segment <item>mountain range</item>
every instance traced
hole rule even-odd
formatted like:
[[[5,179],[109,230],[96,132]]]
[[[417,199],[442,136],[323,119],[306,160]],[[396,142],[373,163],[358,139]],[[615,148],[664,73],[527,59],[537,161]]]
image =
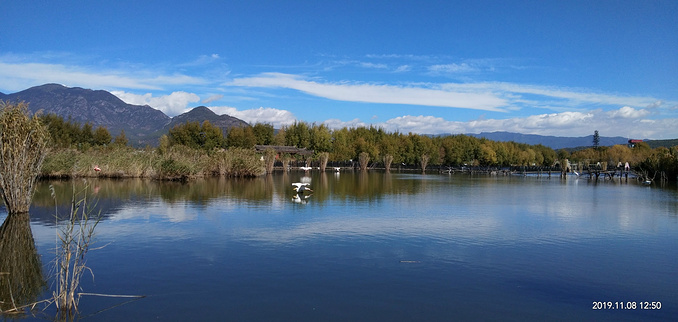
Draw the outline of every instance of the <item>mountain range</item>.
[[[70,88],[59,84],[45,84],[11,94],[0,93],[0,100],[11,101],[24,101],[29,104],[29,108],[31,112],[53,113],[83,124],[88,121],[94,127],[105,126],[114,137],[123,130],[131,143],[136,146],[157,145],[158,138],[174,126],[189,121],[201,123],[206,120],[219,127],[226,133],[232,126],[251,126],[243,120],[227,115],[218,115],[205,106],[198,106],[183,114],[173,117],[169,117],[161,111],[146,105],[134,105],[126,103],[108,91],[85,89],[77,87]],[[478,134],[466,134],[475,137],[482,137],[495,141],[511,141],[533,145],[540,144],[555,149],[585,147],[591,146],[593,141],[593,135],[582,137],[561,137],[505,132],[485,132]],[[600,146],[608,146],[627,143],[628,138],[618,137],[606,137],[600,136]]]
[[[59,84],[45,84],[11,94],[0,93],[0,100],[13,102],[22,101],[28,103],[29,109],[32,113],[41,112],[46,114],[52,113],[82,124],[89,122],[94,128],[101,126],[106,127],[113,136],[117,136],[123,129],[129,141],[135,146],[156,145],[159,137],[175,125],[191,121],[202,122],[206,120],[219,127],[226,133],[231,126],[250,126],[246,121],[226,115],[218,115],[204,106],[197,107],[183,114],[171,118],[162,112],[147,105],[135,105],[126,103],[108,91],[85,89],[77,87],[70,88]]]
[[[590,147],[593,145],[593,134],[588,136],[580,137],[566,137],[546,136],[530,134],[524,134],[498,131],[500,132],[483,132],[479,134],[468,134],[468,135],[480,138],[486,138],[495,141],[510,141],[535,145],[540,144],[556,150],[565,148]],[[609,146],[621,144],[627,144],[629,139],[622,137],[606,137],[600,136],[599,146]]]

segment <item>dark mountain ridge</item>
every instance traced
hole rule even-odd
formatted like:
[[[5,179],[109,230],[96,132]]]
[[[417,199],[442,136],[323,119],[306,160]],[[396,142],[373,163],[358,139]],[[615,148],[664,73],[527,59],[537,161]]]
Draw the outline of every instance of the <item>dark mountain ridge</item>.
[[[556,150],[566,148],[589,147],[593,145],[593,134],[588,136],[580,137],[566,137],[546,136],[530,134],[524,134],[509,132],[498,131],[496,132],[483,132],[479,134],[467,134],[467,135],[479,138],[486,138],[490,140],[506,142],[509,141],[534,145],[540,144]],[[611,146],[619,144],[627,144],[629,139],[630,138],[618,137],[606,137],[600,136],[600,146]]]
[[[24,101],[29,104],[29,110],[33,113],[40,111],[44,113],[52,113],[82,124],[88,122],[95,127],[100,126],[106,127],[113,137],[117,135],[123,130],[130,141],[136,143],[143,140],[147,135],[160,129],[171,120],[162,112],[147,105],[142,106],[138,105],[127,104],[114,95],[104,90],[93,90],[76,87],[70,88],[57,84],[45,84],[12,94],[6,95],[1,99],[12,101]]]
[[[11,94],[0,93],[0,99],[13,102],[24,101],[29,104],[29,110],[33,113],[40,111],[45,114],[52,113],[82,124],[89,122],[94,127],[105,126],[114,137],[124,130],[129,141],[133,146],[157,145],[157,139],[175,125],[190,121],[197,121],[201,123],[206,120],[221,128],[225,133],[231,126],[249,126],[249,124],[239,119],[226,115],[218,115],[202,105],[186,113],[171,118],[162,112],[147,105],[138,105],[128,104],[106,90],[94,90],[75,87],[70,88],[59,84],[45,84]]]

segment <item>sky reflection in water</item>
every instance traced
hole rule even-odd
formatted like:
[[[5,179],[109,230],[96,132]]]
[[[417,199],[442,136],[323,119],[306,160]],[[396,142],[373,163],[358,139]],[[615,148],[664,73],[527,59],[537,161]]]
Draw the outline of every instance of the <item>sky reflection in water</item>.
[[[150,295],[145,299],[111,310],[96,318],[112,320],[132,316],[142,319],[216,319],[226,317],[238,320],[364,320],[537,319],[594,319],[599,320],[665,318],[677,313],[678,302],[674,290],[678,265],[678,205],[676,190],[627,184],[541,177],[469,177],[464,175],[356,173],[310,173],[313,192],[305,204],[294,203],[291,183],[300,181],[303,172],[246,180],[210,179],[187,184],[127,180],[122,181],[90,180],[105,219],[97,228],[97,239],[107,247],[90,253],[88,261],[97,278],[82,285],[90,292]],[[44,182],[38,189],[31,213],[36,244],[45,262],[54,246],[53,204]],[[592,301],[642,301],[663,301],[662,311],[592,311]],[[80,303],[85,310],[95,311],[107,301],[87,298]],[[71,182],[56,183],[57,191],[69,191]],[[59,205],[70,199],[64,192]]]

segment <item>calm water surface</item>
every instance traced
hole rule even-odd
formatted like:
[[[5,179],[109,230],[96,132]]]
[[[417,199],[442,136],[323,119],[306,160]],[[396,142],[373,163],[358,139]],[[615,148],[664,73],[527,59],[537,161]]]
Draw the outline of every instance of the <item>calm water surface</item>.
[[[127,302],[123,299],[84,296],[80,302],[81,313],[93,320],[337,321],[568,320],[669,320],[678,315],[678,190],[637,184],[554,177],[472,177],[465,175],[357,173],[290,173],[248,180],[209,179],[186,184],[133,180],[89,180],[104,218],[96,230],[97,245],[106,247],[89,252],[87,260],[96,278],[84,277],[83,292],[146,295],[143,299]],[[47,275],[55,246],[54,202],[47,183],[40,183],[31,212],[31,228]],[[594,301],[628,302],[661,301],[660,310],[592,310]],[[59,204],[67,205],[73,181],[53,182]],[[309,181],[314,192],[296,199],[291,182]]]

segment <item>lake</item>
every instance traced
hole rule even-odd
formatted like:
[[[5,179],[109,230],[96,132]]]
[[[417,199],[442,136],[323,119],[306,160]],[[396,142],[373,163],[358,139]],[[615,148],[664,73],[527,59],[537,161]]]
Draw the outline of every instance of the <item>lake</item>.
[[[94,249],[87,254],[87,264],[95,275],[82,278],[82,292],[147,296],[141,299],[82,296],[79,306],[81,315],[97,321],[146,320],[175,321],[197,320],[266,321],[327,321],[590,320],[669,320],[678,314],[678,191],[675,187],[643,186],[634,181],[592,181],[584,177],[488,176],[367,172],[292,172],[253,179],[206,179],[183,184],[140,180],[87,180],[103,219],[96,228]],[[83,180],[39,182],[30,215],[30,225],[45,276],[49,275],[55,251],[55,202],[48,185],[54,186],[58,213],[66,213],[73,185],[81,187]],[[292,182],[309,182],[314,192],[295,198]],[[0,220],[4,220],[7,212],[2,210]],[[54,306],[45,311],[53,316]]]

